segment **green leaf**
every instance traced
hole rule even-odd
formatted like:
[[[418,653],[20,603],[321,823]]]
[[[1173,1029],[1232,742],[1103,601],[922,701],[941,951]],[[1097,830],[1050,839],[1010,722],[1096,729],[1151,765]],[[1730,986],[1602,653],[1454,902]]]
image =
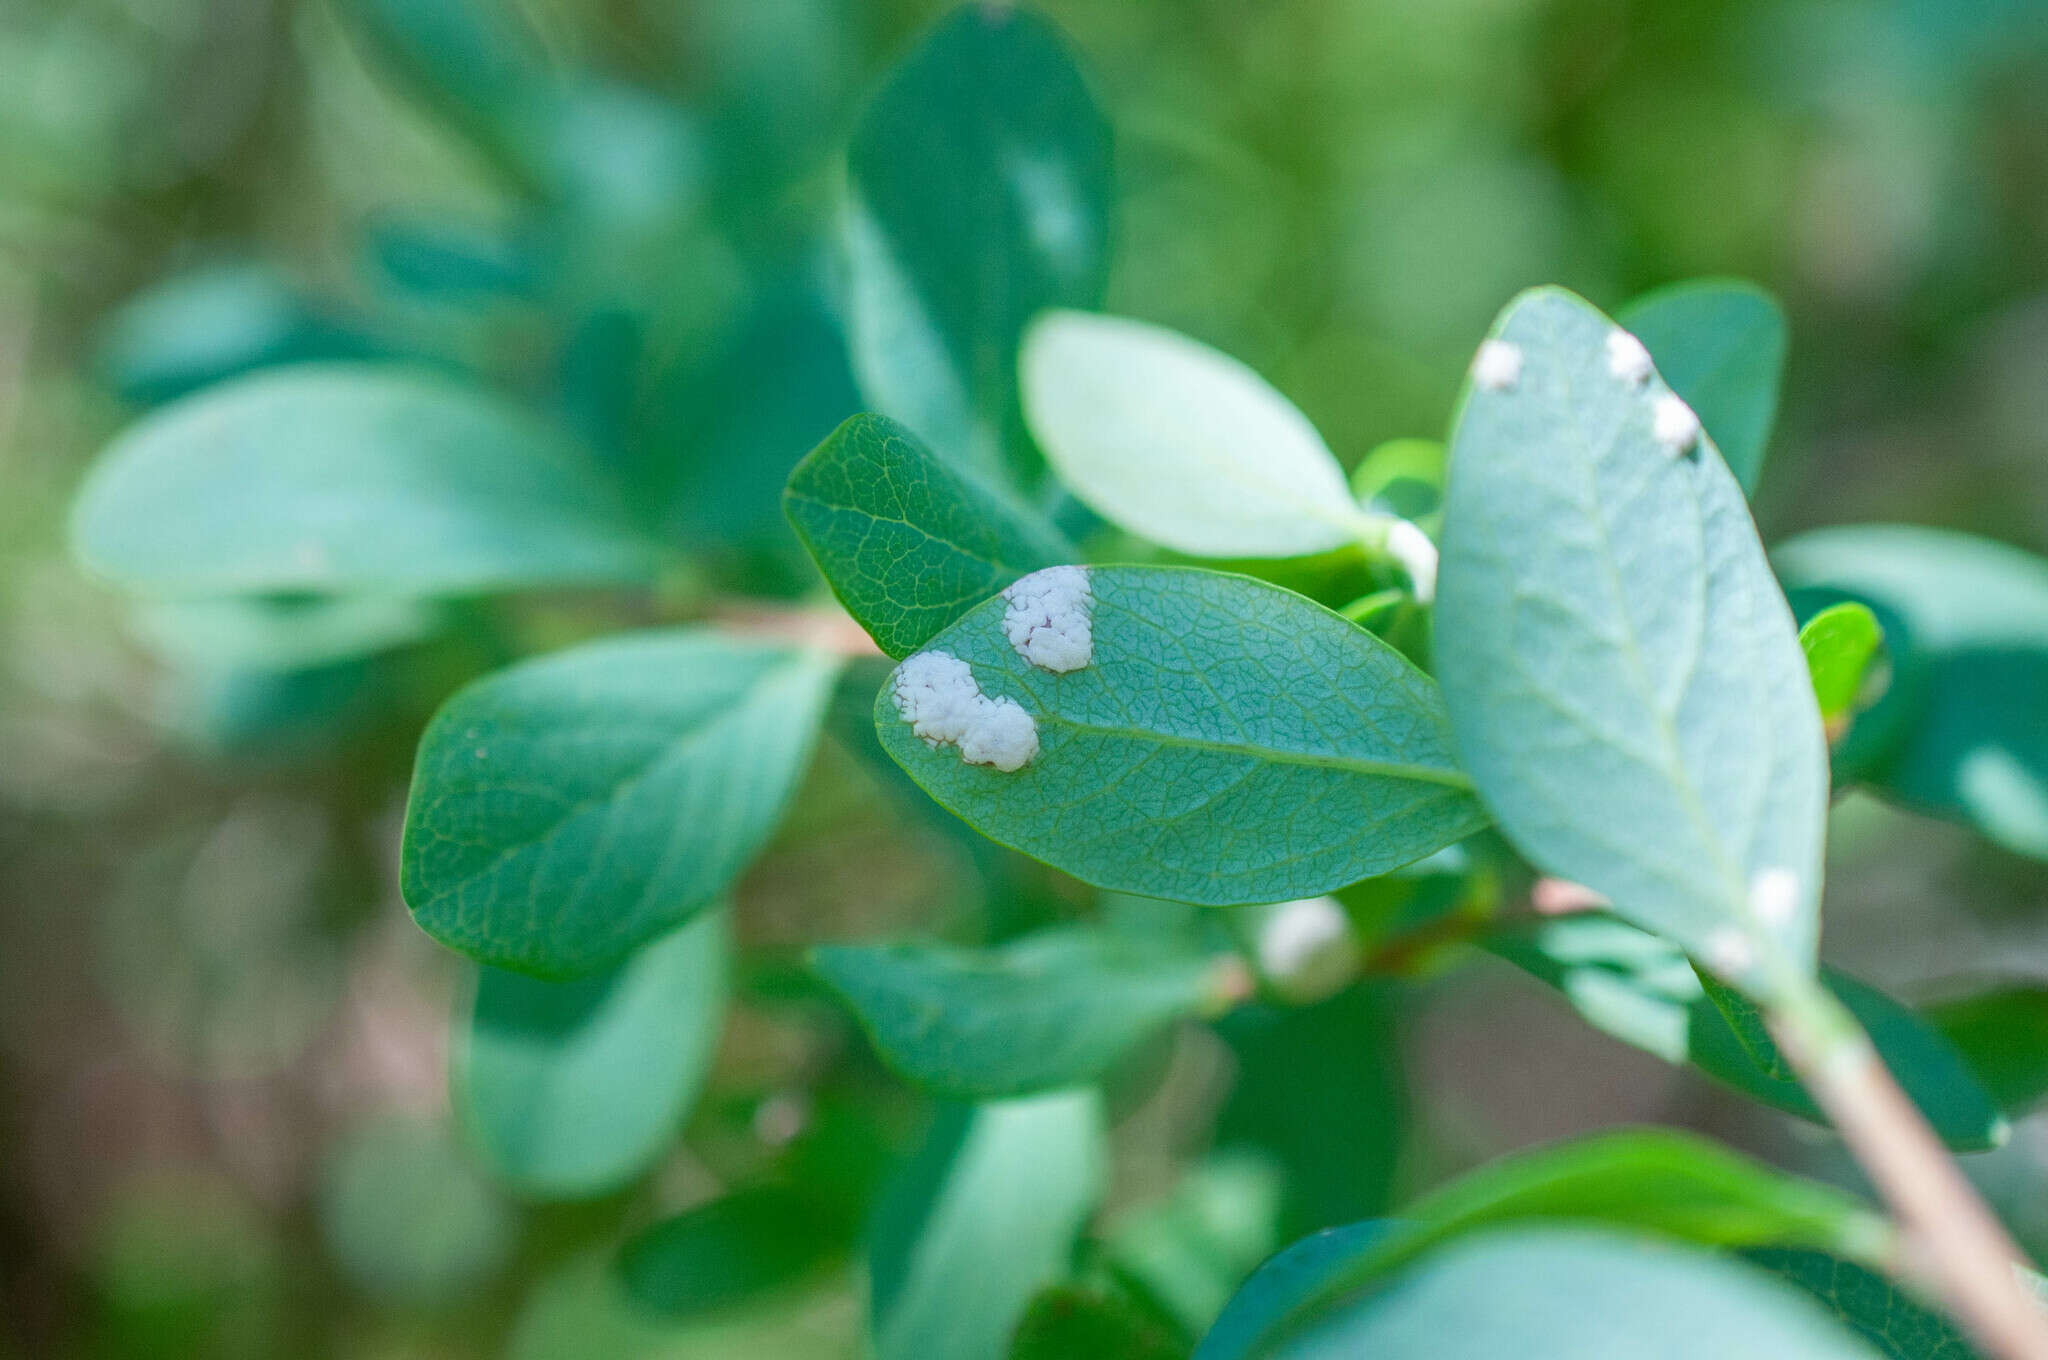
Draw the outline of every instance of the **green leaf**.
[[[838,661],[820,654],[727,639],[703,630],[677,629],[623,635],[521,663],[462,689],[438,712],[422,736],[407,813],[402,858],[403,893],[421,927],[445,944],[495,966],[546,976],[571,976],[602,968],[721,897],[772,831],[811,754]]]
[[[1069,1284],[1052,1286],[1035,1296],[1017,1326],[1007,1360],[1184,1360],[1188,1348],[1165,1326],[1131,1300],[1107,1289]]]
[[[618,1266],[626,1291],[639,1306],[658,1316],[683,1319],[729,1307],[805,1278],[846,1246],[843,1230],[828,1206],[800,1189],[769,1184],[743,1188],[661,1221],[630,1239],[621,1250]]]
[[[1006,1353],[1012,1331],[1038,1288],[1064,1274],[1072,1244],[1102,1191],[1106,1157],[1101,1108],[1093,1090],[1077,1090],[977,1106],[945,1106],[926,1142],[881,1207],[871,1251],[872,1328],[878,1360],[998,1360]]]
[[[1214,957],[1144,948],[1099,931],[1074,928],[1042,932],[988,951],[919,944],[820,947],[811,953],[811,964],[852,1007],[881,1057],[906,1079],[940,1095],[972,1100],[1017,1096],[1093,1081],[1141,1040],[1178,1017],[1192,1015],[1219,1000]]]
[[[1656,1357],[1660,1360],[1723,1360],[1737,1356],[1768,1356],[1775,1360],[1873,1360],[1875,1353],[1832,1322],[1811,1299],[1756,1269],[1712,1254],[1580,1226],[1494,1231],[1444,1248],[1276,1352],[1286,1360],[1499,1360],[1583,1360],[1587,1357]]]
[[[1369,527],[1335,458],[1311,423],[1293,404],[1242,363],[1167,329],[1117,317],[1056,310],[1033,323],[1022,352],[1022,396],[1028,424],[1054,470],[1079,499],[1120,527],[1182,552],[1209,557],[1290,557],[1326,552],[1357,540]]]
[[[1638,337],[1654,358],[1664,381],[1692,406],[1746,494],[1754,490],[1761,471],[1776,412],[1788,341],[1786,320],[1776,300],[1757,286],[1737,280],[1710,279],[1674,284],[1640,297],[1622,310],[1617,319]]]
[[[1925,1007],[1925,1015],[1959,1052],[1962,1059],[2005,1112],[2015,1118],[2028,1113],[2048,1095],[2048,987],[2016,983]]]
[[[1352,473],[1348,483],[1359,504],[1431,526],[1441,506],[1446,454],[1444,443],[1435,439],[1404,438],[1387,441],[1370,450]]]
[[[946,457],[978,465],[986,474],[1016,470],[1004,448],[1016,442],[1016,349],[1026,322],[1044,306],[1095,306],[1106,280],[1112,190],[1109,129],[1060,33],[1026,9],[976,4],[957,7],[894,72],[864,112],[849,151],[850,338],[856,374],[871,404],[908,425]]]
[[[414,1306],[444,1306],[475,1294],[504,1263],[516,1244],[519,1225],[512,1210],[479,1175],[444,1128],[407,1116],[381,1115],[346,1128],[326,1154],[318,1185],[317,1210],[325,1244],[345,1275],[377,1298]]]
[[[390,596],[233,596],[152,601],[138,606],[133,617],[132,630],[159,655],[185,666],[213,668],[240,666],[275,672],[299,671],[371,655],[422,640],[443,624],[442,613],[431,602]]]
[[[1276,1245],[1281,1192],[1279,1168],[1269,1158],[1228,1152],[1208,1159],[1185,1174],[1164,1199],[1131,1211],[1111,1225],[1105,1246],[1106,1261],[1117,1277],[1132,1286],[1191,1335],[1200,1335],[1214,1322],[1237,1288]]]
[[[1767,1248],[1743,1253],[1749,1261],[1799,1286],[1820,1301],[1828,1311],[1890,1360],[1977,1360],[1977,1354],[1954,1326],[1884,1276],[1861,1265],[1816,1251]]]
[[[1791,615],[1772,578],[1739,488],[1709,441],[1685,428],[1685,410],[1652,373],[1634,374],[1608,347],[1615,325],[1562,289],[1539,289],[1520,296],[1498,320],[1456,424],[1449,466],[1435,652],[1460,756],[1511,842],[1544,872],[1583,884],[1615,903],[1617,912],[1677,942],[1750,994],[1766,997],[1800,985],[1813,972],[1828,778],[1826,747]]]
[[[1415,860],[1480,828],[1485,822],[1450,754],[1441,702],[1433,682],[1387,644],[1295,594],[1256,580],[1186,568],[1055,568],[1071,575],[1041,581],[1066,597],[1062,620],[1088,653],[1086,663],[1060,673],[1027,661],[1006,635],[1007,600],[989,600],[934,637],[930,649],[899,666],[876,700],[876,724],[885,750],[934,798],[984,833],[1101,887],[1209,905],[1257,903],[1308,897]],[[963,679],[944,654],[967,667],[981,697],[959,713],[966,752],[999,764],[966,764],[961,743],[927,745],[899,709],[899,691],[918,702],[946,700]]]
[[[1708,982],[1673,944],[1609,917],[1589,912],[1491,936],[1486,947],[1561,992],[1586,1021],[1609,1035],[1674,1063],[1690,1062],[1719,1082],[1782,1111],[1821,1125],[1829,1122],[1783,1064],[1750,1004],[1731,994],[1717,1000],[1703,985]],[[1948,1146],[1959,1151],[1978,1151],[2002,1145],[2009,1133],[2007,1119],[1966,1053],[1942,1033],[1938,1015],[1924,1017],[1872,987],[1830,969],[1822,969],[1822,980],[1871,1036],[1885,1062]],[[1732,1025],[1737,1017],[1748,1029],[1747,1041]]]
[[[605,973],[569,982],[549,982],[495,969],[485,969],[457,1047],[453,1073],[454,1098],[470,1142],[499,1177],[525,1193],[546,1198],[579,1198],[602,1194],[629,1182],[660,1158],[676,1138],[708,1068],[723,1021],[727,941],[724,913],[711,910]]]
[[[1859,525],[1813,531],[1782,544],[1772,557],[1796,605],[1807,613],[1846,598],[1869,604],[1883,626],[1892,665],[1891,687],[1855,724],[1836,756],[1841,771],[1910,808],[1965,823],[2010,851],[2048,860],[2048,653],[2048,560],[2002,544],[1950,531],[1900,525]]]
[[[654,573],[658,551],[634,529],[615,493],[565,437],[485,392],[419,371],[374,366],[304,365],[249,375],[178,401],[132,427],[104,452],[83,485],[71,519],[74,550],[87,567],[125,588],[162,595],[219,595],[250,592],[460,594],[538,585],[643,581]]]
[[[1799,634],[1822,717],[1831,738],[1836,738],[1853,716],[1883,642],[1883,629],[1869,607],[1847,600],[1822,610],[1802,624]]]
[[[907,656],[967,610],[1030,571],[1075,559],[1077,553],[1052,527],[1011,504],[1007,498],[951,468],[903,426],[882,416],[856,415],[845,422],[794,469],[782,500],[789,519],[846,609],[891,657]]]
[[[1199,1342],[1191,1360],[1248,1360],[1265,1331],[1316,1295],[1326,1280],[1348,1261],[1399,1228],[1394,1220],[1370,1220],[1323,1230],[1295,1242],[1262,1264],[1229,1299],[1224,1309]]]

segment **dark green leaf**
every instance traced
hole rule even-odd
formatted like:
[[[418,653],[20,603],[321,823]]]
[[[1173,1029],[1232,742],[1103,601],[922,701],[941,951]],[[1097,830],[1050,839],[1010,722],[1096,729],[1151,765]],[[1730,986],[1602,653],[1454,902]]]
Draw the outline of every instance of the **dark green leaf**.
[[[522,663],[469,686],[444,704],[422,737],[406,819],[402,873],[405,897],[422,929],[486,963],[547,976],[571,976],[603,967],[722,896],[771,832],[808,761],[838,662],[821,654],[729,640],[707,631],[680,629],[624,635]]]
[[[1197,1346],[1192,1360],[1248,1360],[1258,1339],[1271,1327],[1318,1293],[1329,1275],[1399,1227],[1392,1220],[1371,1220],[1323,1230],[1295,1242],[1264,1263],[1228,1300],[1227,1305]]]
[[[1670,285],[1635,300],[1619,313],[1618,320],[1641,340],[1655,360],[1664,381],[1691,405],[1745,492],[1753,492],[1760,474],[1774,420],[1788,343],[1786,321],[1778,303],[1755,285],[1735,280],[1709,279]]]
[[[849,1002],[883,1060],[907,1079],[939,1094],[964,1099],[1002,1099],[1094,1080],[1143,1038],[1173,1020],[1220,1001],[1214,958],[1203,954],[1146,950],[1096,930],[1068,929],[1043,932],[988,951],[938,945],[828,946],[812,951],[812,966]]]
[[[1892,666],[1892,685],[1868,712],[1859,717],[1836,757],[1841,772],[1914,809],[1964,822],[2007,849],[2048,860],[2048,666],[2048,561],[2002,544],[1949,531],[1900,525],[1862,525],[1814,531],[1783,544],[1772,557],[1796,604],[1807,613],[1848,597],[1870,605],[1882,623]]]
[[[877,1360],[1000,1360],[1029,1301],[1039,1288],[1064,1273],[1074,1240],[1101,1193],[1106,1159],[1101,1109],[1094,1091],[1078,1090],[977,1106],[944,1106],[926,1142],[881,1206],[871,1250],[872,1326]]]
[[[2004,986],[1926,1007],[1926,1016],[1958,1050],[1964,1062],[2007,1114],[2016,1118],[2031,1111],[2048,1093],[2048,987],[2024,984]]]
[[[1656,1357],[1660,1360],[1727,1360],[1737,1356],[1792,1360],[1874,1360],[1875,1353],[1837,1325],[1809,1298],[1765,1273],[1719,1256],[1624,1234],[1581,1227],[1549,1227],[1490,1232],[1433,1253],[1364,1299],[1347,1305],[1276,1353],[1285,1360],[1482,1360],[1586,1360],[1590,1357]]]
[[[1111,190],[1109,130],[1062,36],[1040,17],[1011,6],[973,4],[957,7],[895,71],[865,111],[850,148],[851,339],[856,371],[870,404],[908,425],[945,455],[996,474],[1009,468],[1005,447],[1017,437],[1016,352],[1023,327],[1045,306],[1091,307],[1099,301],[1106,278]]]
[[[794,469],[783,498],[786,513],[841,602],[889,656],[900,658],[916,650],[966,610],[1032,570],[1076,559],[1076,551],[1052,528],[964,474],[953,471],[906,428],[882,416],[859,415],[848,419]]]
[[[691,1317],[741,1303],[804,1278],[847,1246],[846,1228],[825,1205],[801,1190],[774,1185],[743,1188],[664,1220],[633,1237],[622,1248],[618,1266],[627,1293],[642,1309],[666,1318]]]
[[[1131,1211],[1111,1225],[1104,1251],[1110,1269],[1191,1335],[1200,1335],[1213,1323],[1239,1285],[1276,1246],[1281,1186],[1280,1169],[1268,1158],[1236,1152],[1213,1157],[1189,1170],[1164,1199]]]
[[[1799,634],[1823,720],[1833,738],[1853,716],[1883,642],[1883,629],[1867,606],[1847,601],[1822,610],[1803,623]]]
[[[1744,1253],[1747,1259],[1793,1283],[1816,1297],[1832,1314],[1891,1360],[1977,1360],[1977,1354],[1952,1324],[1884,1276],[1861,1265],[1816,1251],[1767,1248]]]
[[[1580,914],[1493,936],[1486,947],[1559,990],[1588,1023],[1616,1038],[1672,1062],[1691,1062],[1716,1080],[1780,1110],[1819,1124],[1827,1121],[1786,1068],[1750,1004],[1731,994],[1718,1006],[1702,987],[1704,980],[1674,945],[1608,916]],[[1872,987],[1825,968],[1821,979],[1868,1031],[1885,1062],[1946,1143],[1960,1152],[1998,1147],[2008,1136],[2007,1120],[1968,1062],[1930,1021]],[[1751,1026],[1747,1044],[1731,1025],[1731,1008]]]
[[[1511,842],[1545,872],[1588,886],[1632,920],[1675,940],[1751,995],[1799,988],[1813,971],[1828,781],[1827,752],[1804,658],[1738,487],[1711,444],[1654,374],[1628,361],[1626,335],[1582,300],[1552,288],[1519,297],[1496,324],[1458,418],[1450,456],[1435,651],[1460,755]]]
[[[612,971],[569,982],[549,982],[495,969],[484,970],[456,1055],[452,1086],[467,1134],[496,1174],[523,1192],[543,1197],[574,1198],[604,1193],[633,1179],[662,1156],[678,1133],[710,1062],[723,1019],[727,941],[724,913],[713,911],[644,948]]]
[[[1008,1352],[1008,1360],[1184,1360],[1187,1346],[1156,1318],[1130,1300],[1110,1290],[1079,1285],[1057,1285],[1035,1295],[1017,1327]]]
[[[1005,633],[1009,601],[998,597],[970,611],[899,668],[876,701],[882,745],[933,797],[986,834],[1102,887],[1211,905],[1267,902],[1312,896],[1419,858],[1480,828],[1484,820],[1449,752],[1441,701],[1433,682],[1388,645],[1298,595],[1251,579],[1185,568],[1059,568],[1028,581],[1063,594],[1061,638],[1079,638],[1085,662],[1059,673],[1026,659]],[[985,764],[967,764],[961,743],[927,744],[904,716],[903,693],[927,706],[971,685],[980,691],[957,734]],[[1082,657],[1063,649],[1047,658],[1068,666]],[[1017,624],[1043,615],[1020,604]]]
[[[138,423],[106,450],[85,482],[72,515],[73,549],[89,568],[123,586],[151,594],[218,595],[251,592],[457,594],[536,585],[644,581],[654,572],[658,552],[632,525],[616,495],[564,436],[487,393],[424,372],[377,366],[305,365],[250,375],[191,396]]]

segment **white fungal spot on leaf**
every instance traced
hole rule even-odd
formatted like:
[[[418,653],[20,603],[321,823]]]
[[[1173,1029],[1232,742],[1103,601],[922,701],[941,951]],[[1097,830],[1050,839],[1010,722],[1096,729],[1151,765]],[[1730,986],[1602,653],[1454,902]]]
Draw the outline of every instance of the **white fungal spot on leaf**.
[[[1275,988],[1295,1000],[1311,1000],[1332,994],[1350,981],[1358,965],[1358,949],[1348,916],[1334,899],[1327,896],[1286,902],[1270,908],[1256,934],[1256,952],[1260,970]]]
[[[1002,625],[1006,636],[1018,653],[1034,666],[1060,674],[1084,668],[1092,661],[1092,593],[1086,568],[1075,566],[1056,566],[1029,573],[1001,592],[1008,605]]]
[[[1692,449],[1701,435],[1701,424],[1696,414],[1684,400],[1669,392],[1657,397],[1653,411],[1653,437],[1674,455],[1681,455]]]
[[[1605,345],[1609,371],[1615,377],[1630,384],[1639,386],[1648,380],[1654,370],[1652,355],[1637,337],[1624,329],[1616,328],[1608,334]]]
[[[1754,950],[1748,938],[1740,931],[1732,927],[1724,927],[1712,932],[1706,943],[1705,961],[1715,974],[1729,981],[1738,980],[1752,969],[1756,962]]]
[[[934,749],[955,744],[965,763],[987,765],[1009,773],[1029,763],[1040,750],[1035,721],[1014,699],[986,697],[981,691],[969,665],[949,653],[937,650],[917,653],[898,666],[891,696],[900,716],[911,725],[914,733]]]
[[[1404,519],[1392,525],[1387,532],[1386,552],[1408,573],[1416,600],[1424,603],[1432,602],[1435,590],[1439,557],[1436,545],[1417,525]]]
[[[1480,345],[1472,366],[1472,379],[1480,387],[1490,391],[1500,391],[1513,387],[1519,379],[1523,362],[1522,350],[1513,343],[1490,338]]]
[[[1773,867],[1759,871],[1751,881],[1749,892],[1751,910],[1760,921],[1773,926],[1783,926],[1791,922],[1799,906],[1800,886],[1798,876],[1784,867]]]

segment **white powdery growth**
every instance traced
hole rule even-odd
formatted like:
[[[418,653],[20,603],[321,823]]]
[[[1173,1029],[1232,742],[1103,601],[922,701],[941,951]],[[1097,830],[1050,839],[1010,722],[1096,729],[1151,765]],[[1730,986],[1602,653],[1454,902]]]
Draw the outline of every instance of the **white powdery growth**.
[[[1739,980],[1753,968],[1756,962],[1754,950],[1748,938],[1734,927],[1723,927],[1714,931],[1707,940],[1705,961],[1713,972],[1724,980],[1733,981]]]
[[[1438,568],[1439,556],[1436,545],[1416,524],[1402,519],[1389,527],[1386,539],[1386,553],[1408,573],[1415,598],[1423,604],[1433,601]]]
[[[992,699],[982,693],[968,664],[941,650],[915,653],[898,667],[893,686],[893,701],[901,717],[912,726],[913,733],[935,749],[946,744],[958,746],[963,762],[991,766],[1006,773],[1020,768],[1037,756],[1039,745],[1035,720],[1016,701],[1006,698]]]
[[[1701,435],[1701,424],[1696,414],[1689,405],[1675,394],[1665,393],[1657,398],[1653,410],[1653,438],[1674,455],[1681,455],[1692,449]]]
[[[1772,867],[1759,871],[1750,882],[1749,897],[1752,912],[1761,922],[1776,927],[1790,924],[1798,908],[1800,891],[1799,879],[1791,870],[1781,867]]]
[[[1271,908],[1257,929],[1255,948],[1260,971],[1277,990],[1295,1000],[1310,1000],[1333,994],[1352,979],[1358,964],[1358,949],[1348,916],[1334,899],[1327,896],[1281,903]]]
[[[1085,668],[1092,661],[1092,619],[1093,597],[1087,569],[1077,566],[1054,566],[1024,575],[1001,593],[1007,603],[1003,631],[1017,652],[1033,665],[1057,674]]]
[[[1624,329],[1616,328],[1608,334],[1605,344],[1609,372],[1615,377],[1632,385],[1640,386],[1648,380],[1654,370],[1653,360],[1648,350],[1637,337]]]
[[[1516,344],[1495,339],[1489,339],[1480,345],[1472,366],[1472,376],[1475,383],[1482,388],[1491,391],[1501,391],[1512,387],[1519,381],[1524,357],[1521,350]]]

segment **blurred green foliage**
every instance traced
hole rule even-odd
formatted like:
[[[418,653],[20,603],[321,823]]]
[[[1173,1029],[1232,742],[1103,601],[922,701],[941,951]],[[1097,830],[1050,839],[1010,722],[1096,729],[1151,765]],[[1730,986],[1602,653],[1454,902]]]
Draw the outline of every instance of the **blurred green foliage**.
[[[922,931],[974,945],[1078,914],[1072,885],[941,826],[854,742],[827,748],[783,832],[738,891],[736,1004],[683,1140],[644,1181],[594,1201],[522,1208],[457,1145],[441,1054],[464,974],[413,930],[396,895],[395,834],[422,722],[457,684],[520,656],[631,624],[699,616],[715,599],[802,596],[815,581],[777,506],[789,469],[859,405],[839,228],[856,110],[944,6],[933,0],[466,0],[17,0],[0,11],[0,1356],[856,1356],[865,1288],[840,1248],[928,1121],[796,965],[810,942]],[[1340,459],[1389,502],[1431,486],[1433,441],[1472,344],[1515,288],[1555,280],[1609,306],[1677,278],[1736,274],[1768,284],[1792,321],[1781,422],[1754,496],[1768,539],[1842,520],[1907,519],[2048,549],[2048,15],[2031,0],[1274,0],[1062,0],[1042,6],[1082,61],[1111,123],[1110,309],[1179,328],[1245,360],[1304,408]],[[63,554],[64,509],[90,455],[130,418],[224,377],[285,364],[384,357],[475,380],[569,426],[617,471],[665,564],[632,592],[421,604],[368,597],[130,605],[85,584]],[[1420,873],[1345,894],[1386,979],[1306,1010],[1254,1008],[1127,1055],[1108,1084],[1110,1208],[1089,1235],[1098,1278],[1071,1308],[1144,1345],[1199,1325],[1227,1287],[1189,1262],[1241,1273],[1300,1231],[1369,1216],[1478,1157],[1561,1129],[1493,1094],[1533,1063],[1633,1074],[1619,1048],[1559,1049],[1474,1016],[1505,977],[1435,978],[1435,934],[1459,916]],[[1839,811],[1830,944],[1908,995],[1946,973],[2048,971],[2038,866],[1857,799]],[[764,1246],[716,1309],[663,1319],[613,1268],[621,1236],[683,1220]],[[2023,851],[2041,834],[2005,792],[1914,763],[1893,776],[1916,806],[2003,809],[1989,829]],[[1744,1106],[1687,1083],[1649,1111],[1825,1167]],[[2005,1204],[2041,1203],[2046,1136],[2025,1124],[1984,1175]],[[939,1212],[918,1178],[970,1131],[947,1114],[889,1200],[895,1215]],[[1005,377],[978,373],[972,413],[1000,431],[1012,423]],[[1569,1128],[1637,1114],[1596,1090]],[[1054,1336],[1068,1304],[1040,1296],[1033,1328]],[[1884,703],[1857,719],[1855,739],[1882,734]],[[792,1221],[828,1239],[791,1257]],[[843,682],[858,717],[875,677]],[[1082,258],[1077,300],[1106,285]],[[1021,1303],[1027,1280],[978,1281]]]

